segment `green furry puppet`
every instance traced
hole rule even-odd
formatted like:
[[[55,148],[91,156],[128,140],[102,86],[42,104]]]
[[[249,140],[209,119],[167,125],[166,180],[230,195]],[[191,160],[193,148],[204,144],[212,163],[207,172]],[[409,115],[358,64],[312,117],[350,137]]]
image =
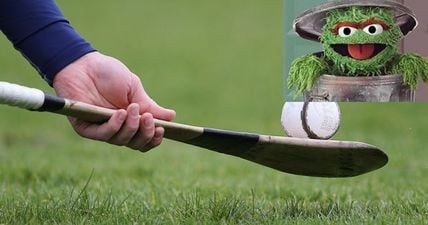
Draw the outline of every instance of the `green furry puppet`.
[[[428,60],[416,54],[399,54],[397,49],[400,42],[404,36],[400,29],[400,27],[394,20],[394,10],[384,7],[350,6],[331,10],[326,13],[324,24],[319,37],[319,41],[323,44],[324,52],[320,54],[310,54],[298,58],[293,62],[289,72],[288,81],[288,87],[296,89],[296,94],[300,94],[311,89],[321,75],[326,74],[341,76],[358,76],[396,74],[403,75],[404,82],[415,90],[419,77],[426,81],[428,80]]]

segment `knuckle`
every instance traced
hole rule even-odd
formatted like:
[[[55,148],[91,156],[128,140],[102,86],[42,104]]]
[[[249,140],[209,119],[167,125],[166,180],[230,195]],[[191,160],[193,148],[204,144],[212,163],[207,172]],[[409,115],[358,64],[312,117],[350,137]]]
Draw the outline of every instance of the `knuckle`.
[[[114,134],[115,133],[119,131],[122,126],[122,124],[118,123],[107,123],[106,130],[106,132]]]
[[[112,139],[115,135],[116,134],[117,134],[120,129],[120,127],[116,125],[111,124],[107,124],[107,126],[99,132],[100,137],[101,137],[106,140]]]
[[[126,123],[126,127],[125,128],[130,131],[137,131],[139,128],[139,122],[137,119],[137,121],[127,124]]]
[[[155,128],[153,127],[146,127],[144,128],[140,131],[141,137],[141,138],[146,141],[144,142],[146,143],[150,142],[154,137],[155,133]]]

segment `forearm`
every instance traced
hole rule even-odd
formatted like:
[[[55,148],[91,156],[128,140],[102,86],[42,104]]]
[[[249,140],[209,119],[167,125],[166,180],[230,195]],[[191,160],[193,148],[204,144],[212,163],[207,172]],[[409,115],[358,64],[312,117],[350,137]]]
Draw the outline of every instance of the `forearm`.
[[[51,83],[55,75],[66,66],[87,53],[94,51],[94,48],[87,42],[74,30],[56,5],[53,0],[2,0],[0,3],[0,28],[17,50],[19,50],[47,81]]]

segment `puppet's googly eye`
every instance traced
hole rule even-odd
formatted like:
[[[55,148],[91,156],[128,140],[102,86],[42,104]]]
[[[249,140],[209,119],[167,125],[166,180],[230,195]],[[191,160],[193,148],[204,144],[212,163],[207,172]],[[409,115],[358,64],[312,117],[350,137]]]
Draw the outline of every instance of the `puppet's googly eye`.
[[[364,27],[363,31],[370,35],[378,35],[382,33],[384,29],[383,29],[382,25],[378,24],[373,24],[369,25],[365,27]]]
[[[338,35],[341,37],[351,37],[357,30],[356,28],[348,26],[343,26],[338,29]]]

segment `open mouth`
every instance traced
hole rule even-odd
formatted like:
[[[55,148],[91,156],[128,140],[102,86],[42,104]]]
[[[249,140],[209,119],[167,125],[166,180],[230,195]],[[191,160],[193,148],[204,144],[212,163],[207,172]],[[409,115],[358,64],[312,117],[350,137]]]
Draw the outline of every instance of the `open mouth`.
[[[330,46],[334,49],[333,50],[340,54],[340,55],[345,56],[352,58],[356,60],[365,60],[370,59],[374,57],[384,50],[387,46],[383,44],[334,44]]]

